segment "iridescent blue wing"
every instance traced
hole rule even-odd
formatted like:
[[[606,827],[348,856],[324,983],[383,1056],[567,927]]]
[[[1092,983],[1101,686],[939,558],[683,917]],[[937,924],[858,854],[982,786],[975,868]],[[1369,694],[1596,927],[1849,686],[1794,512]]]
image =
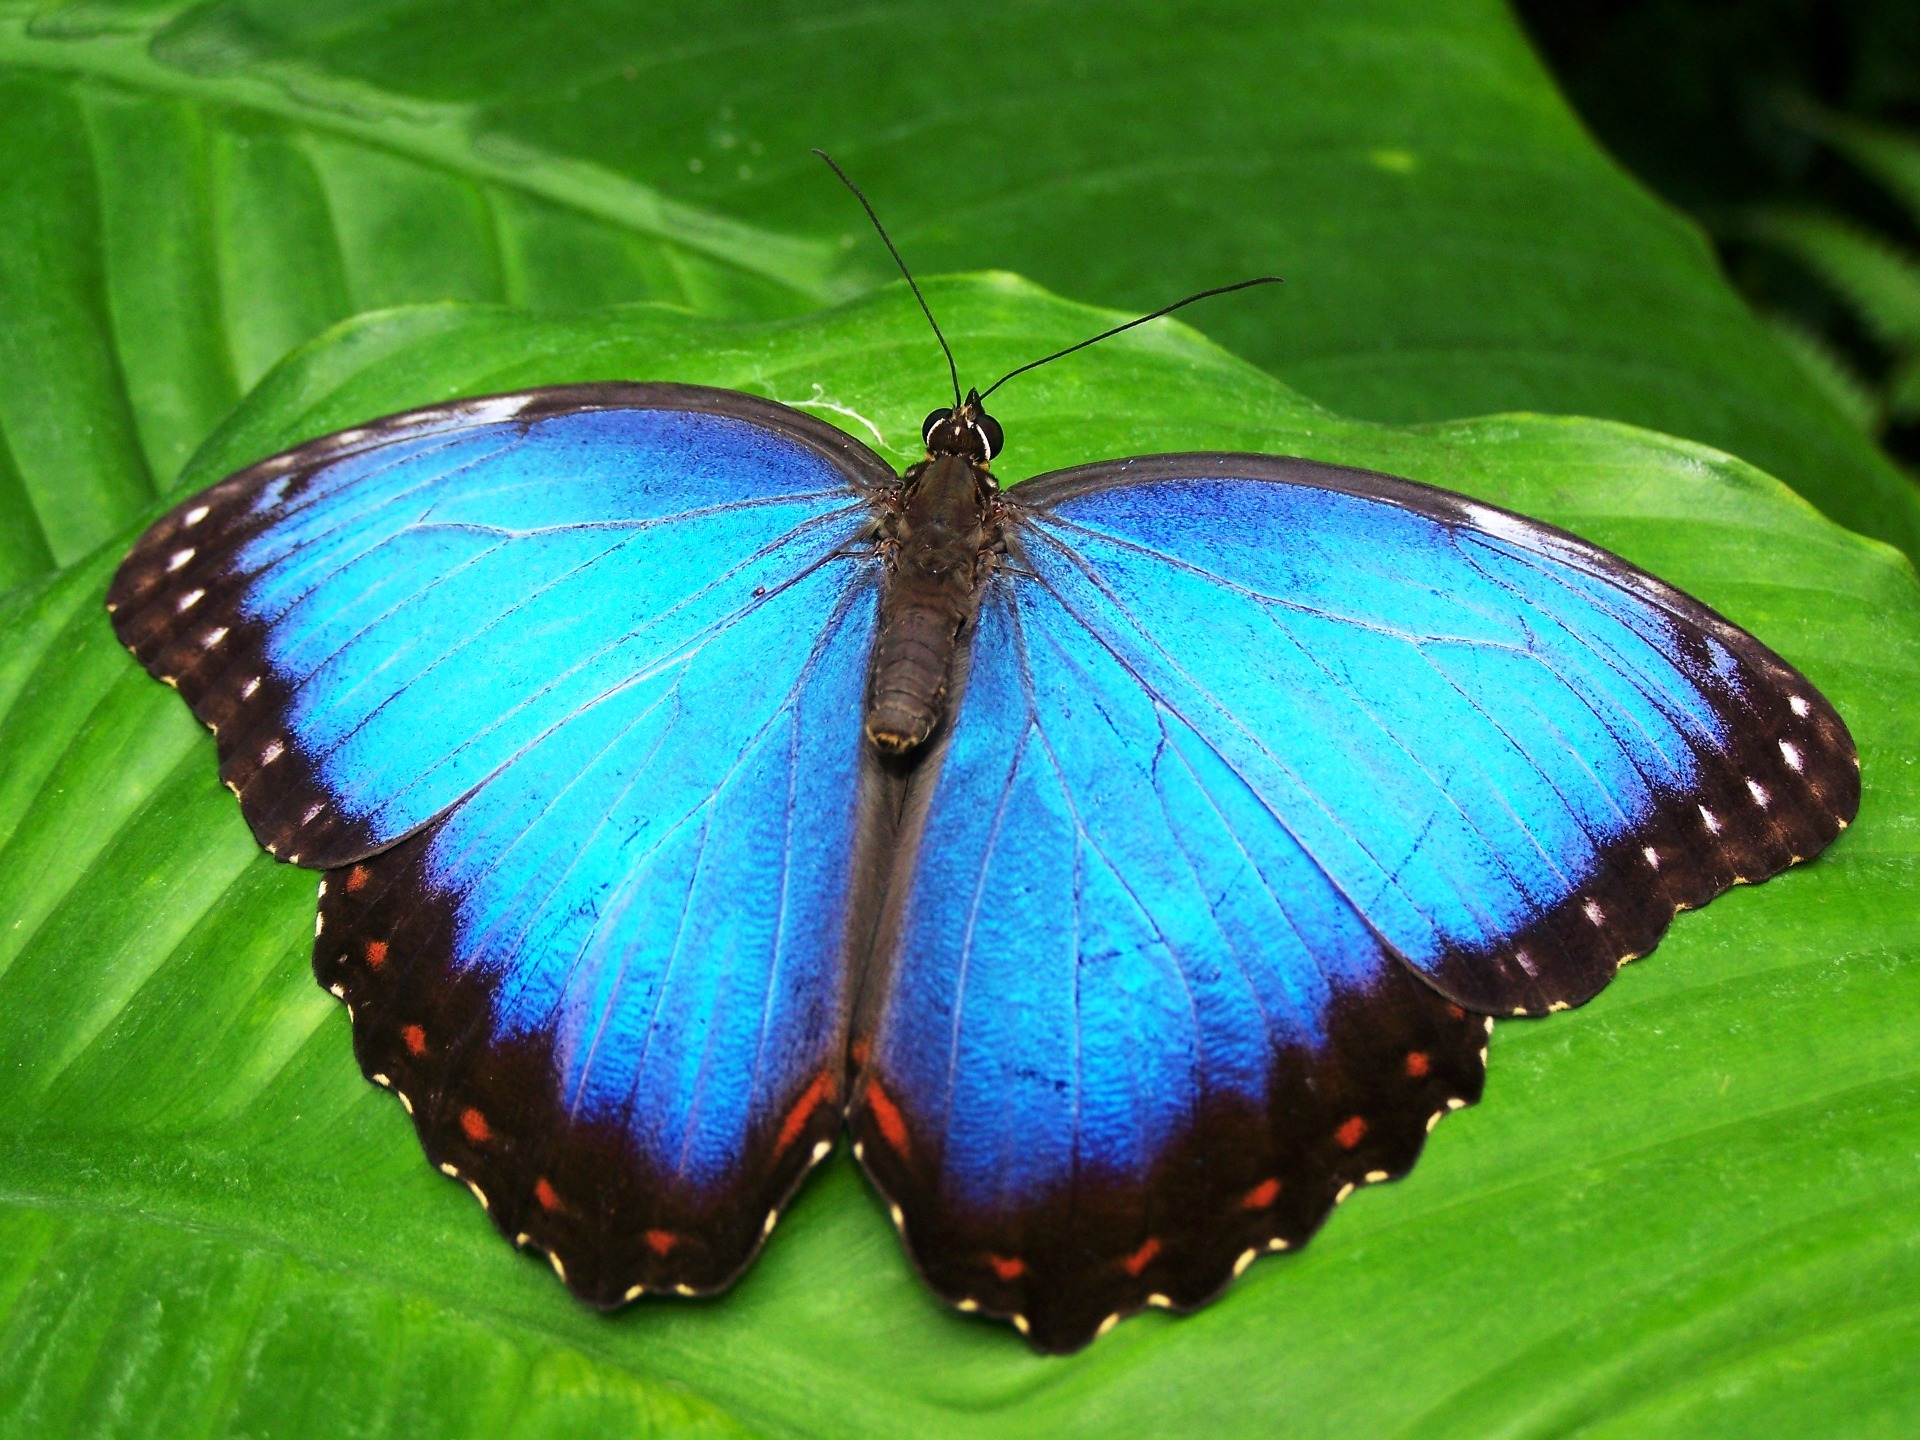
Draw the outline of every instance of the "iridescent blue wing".
[[[749,396],[668,386],[585,386],[502,397],[402,415],[260,463],[163,516],[127,559],[109,597],[121,637],[217,730],[224,773],[261,841],[288,859],[326,870],[313,963],[321,981],[350,1004],[362,1068],[403,1096],[431,1159],[472,1186],[505,1234],[544,1251],[585,1300],[614,1305],[643,1288],[707,1291],[727,1283],[751,1257],[783,1201],[839,1126],[849,982],[845,931],[861,758],[858,706],[875,612],[871,496],[892,471],[840,432]]]
[[[1401,480],[1265,457],[1180,456],[1094,466],[1021,485],[1007,499],[1012,553],[986,595],[957,719],[908,808],[912,829],[881,940],[887,978],[856,1024],[855,1139],[932,1285],[964,1307],[1013,1316],[1042,1348],[1069,1350],[1139,1304],[1199,1305],[1260,1250],[1300,1244],[1350,1188],[1407,1170],[1434,1118],[1480,1093],[1487,1014],[1540,1013],[1584,1001],[1659,937],[1676,910],[1818,852],[1855,813],[1858,775],[1846,728],[1813,687],[1755,640],[1685,596],[1568,534]]]

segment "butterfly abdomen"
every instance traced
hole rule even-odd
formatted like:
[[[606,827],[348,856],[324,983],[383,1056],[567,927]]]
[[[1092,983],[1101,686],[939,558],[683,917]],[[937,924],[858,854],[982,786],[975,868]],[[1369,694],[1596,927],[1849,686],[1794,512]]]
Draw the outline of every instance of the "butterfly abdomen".
[[[960,456],[942,455],[907,472],[897,504],[881,527],[890,558],[880,602],[880,623],[871,658],[864,727],[870,742],[887,754],[905,754],[924,742],[944,713],[954,652],[963,629],[976,610],[981,559],[990,542],[991,491],[972,462]]]

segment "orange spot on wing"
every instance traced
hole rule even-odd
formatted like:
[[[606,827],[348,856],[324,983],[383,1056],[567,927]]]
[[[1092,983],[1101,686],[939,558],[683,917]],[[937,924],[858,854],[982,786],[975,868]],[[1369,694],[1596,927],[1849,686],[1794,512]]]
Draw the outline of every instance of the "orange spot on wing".
[[[545,1210],[550,1212],[564,1209],[561,1199],[546,1178],[542,1177],[536,1180],[533,1193],[538,1204]]]
[[[1420,1078],[1425,1076],[1429,1073],[1430,1063],[1428,1055],[1423,1052],[1415,1051],[1409,1053],[1406,1058],[1405,1069],[1408,1076],[1414,1078]]]
[[[1017,1257],[1005,1257],[989,1252],[985,1257],[998,1278],[1003,1281],[1012,1281],[1024,1273],[1026,1269],[1024,1261]]]
[[[366,947],[366,962],[371,967],[377,969],[383,966],[386,961],[388,952],[388,943],[382,940],[369,941]]]
[[[1242,1199],[1241,1204],[1242,1209],[1264,1209],[1271,1205],[1280,1192],[1281,1184],[1278,1179],[1270,1178],[1253,1187]]]
[[[1356,1115],[1344,1122],[1335,1132],[1335,1139],[1342,1148],[1353,1149],[1367,1132],[1367,1124],[1363,1117]]]
[[[460,1114],[460,1124],[462,1129],[473,1144],[485,1144],[492,1138],[490,1128],[483,1114],[475,1108],[468,1107]]]
[[[422,1055],[426,1047],[426,1038],[423,1028],[418,1025],[408,1025],[401,1030],[401,1037],[408,1052],[416,1057]]]
[[[875,1082],[869,1084],[866,1094],[867,1105],[884,1139],[897,1152],[904,1156],[909,1152],[909,1138],[901,1113],[879,1084]]]
[[[664,1256],[678,1244],[680,1238],[673,1232],[657,1229],[646,1230],[643,1238],[648,1247],[659,1255]]]
[[[351,869],[347,881],[347,891],[352,892],[357,892],[365,886],[370,874],[369,870],[364,865],[356,865]]]
[[[1161,1250],[1161,1243],[1158,1238],[1149,1236],[1135,1252],[1123,1258],[1122,1266],[1130,1276],[1138,1276]]]
[[[814,1079],[788,1113],[776,1140],[775,1155],[781,1154],[797,1140],[804,1131],[813,1114],[832,1092],[832,1071],[824,1071]]]
[[[851,1048],[851,1058],[855,1069],[865,1068],[870,1051],[870,1042],[864,1037],[855,1041]]]
[[[1449,1003],[1447,1009],[1450,1016],[1455,1019],[1464,1019],[1466,1012],[1460,1005]]]

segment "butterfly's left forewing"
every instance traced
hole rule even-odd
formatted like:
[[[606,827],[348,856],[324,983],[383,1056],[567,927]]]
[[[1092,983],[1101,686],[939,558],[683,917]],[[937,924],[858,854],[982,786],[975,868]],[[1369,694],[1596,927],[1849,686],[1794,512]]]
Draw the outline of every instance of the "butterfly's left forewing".
[[[588,385],[524,392],[410,412],[264,460],[177,506],[150,528],[119,569],[107,600],[120,638],[153,673],[175,685],[219,741],[222,772],[263,846],[312,867],[334,866],[392,843],[438,814],[575,709],[628,675],[690,646],[755,590],[780,584],[869,524],[871,490],[890,483],[891,471],[855,441],[792,410],[731,392],[662,385]]]
[[[908,808],[917,821],[884,937],[885,999],[864,1012],[853,1129],[930,1282],[961,1305],[1011,1315],[1046,1349],[1074,1348],[1113,1316],[1147,1303],[1198,1304],[1262,1249],[1300,1243],[1350,1187],[1403,1172],[1436,1116],[1479,1095],[1487,1014],[1540,1013],[1584,1000],[1661,934],[1675,910],[1818,852],[1854,814],[1859,784],[1846,728],[1814,688],[1755,640],[1678,593],[1571,536],[1409,482],[1266,456],[1189,456],[1114,463],[1031,482],[1010,492],[1010,560],[986,593],[958,715]]]
[[[511,1240],[544,1251],[582,1299],[612,1306],[646,1289],[706,1292],[727,1284],[752,1257],[782,1203],[839,1129],[849,980],[849,895],[862,764],[858,711],[875,614],[871,495],[892,472],[840,432],[749,396],[668,386],[582,386],[474,401],[398,417],[264,462],[175,508],[130,553],[109,596],[121,638],[216,728],[225,774],[257,835],[284,858],[325,870],[314,952],[316,976],[349,1004],[362,1068],[404,1099],[431,1160],[468,1184]]]

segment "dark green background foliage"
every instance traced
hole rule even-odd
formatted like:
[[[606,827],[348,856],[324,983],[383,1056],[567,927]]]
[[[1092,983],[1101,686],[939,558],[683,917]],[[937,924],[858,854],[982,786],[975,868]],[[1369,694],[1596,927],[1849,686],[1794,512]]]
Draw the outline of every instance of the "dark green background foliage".
[[[288,2],[280,5],[0,7],[0,758],[0,1435],[277,1435],[1908,1435],[1920,1426],[1919,1076],[1914,1051],[1920,593],[1907,559],[1818,513],[1910,546],[1920,535],[1912,493],[1727,290],[1704,243],[1586,141],[1501,7],[1471,3],[923,9],[547,7]],[[211,742],[112,642],[99,601],[117,554],[163,499],[306,436],[449,395],[611,376],[727,384],[812,408],[904,461],[944,369],[851,207],[804,146],[832,147],[869,186],[923,270],[1001,269],[929,285],[969,375],[984,377],[1110,322],[1081,303],[1148,307],[1183,288],[1278,268],[1290,284],[1194,315],[1228,349],[1162,324],[1008,387],[1006,476],[1111,454],[1196,447],[1261,449],[1371,465],[1457,488],[1573,528],[1701,595],[1803,666],[1848,716],[1866,765],[1860,822],[1819,863],[1716,901],[1581,1012],[1496,1029],[1488,1102],[1443,1124],[1411,1179],[1357,1196],[1302,1255],[1265,1261],[1200,1317],[1136,1319],[1074,1359],[1036,1360],[1009,1331],[945,1314],[915,1282],[878,1208],[843,1158],[813,1182],[743,1285],[717,1304],[645,1303],[612,1320],[584,1312],[422,1161],[403,1114],[356,1075],[343,1016],[306,974],[314,879],[261,856],[215,778]]]
[[[1695,215],[1714,238],[1737,285],[1752,299],[1811,379],[1920,477],[1920,6],[1913,0],[1517,0],[1519,9],[1598,138],[1666,197]]]

